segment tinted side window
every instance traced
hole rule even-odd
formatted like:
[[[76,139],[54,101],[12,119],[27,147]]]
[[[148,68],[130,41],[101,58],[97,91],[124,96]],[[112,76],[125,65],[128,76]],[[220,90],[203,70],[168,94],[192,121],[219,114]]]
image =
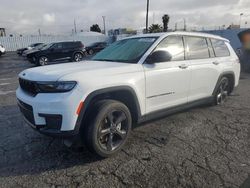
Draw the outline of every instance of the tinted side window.
[[[63,47],[62,43],[56,43],[58,44],[54,44],[53,47],[56,49],[62,49]]]
[[[226,46],[225,42],[221,40],[211,39],[212,44],[215,52],[215,56],[218,57],[222,57],[229,56],[230,54],[230,53],[227,46]]]
[[[185,38],[187,53],[187,58],[190,59],[203,59],[211,57],[209,55],[209,53],[208,46],[205,38],[198,37],[186,36]]]
[[[157,47],[155,51],[166,51],[172,57],[171,60],[172,61],[177,61],[184,60],[184,46],[182,36],[169,36],[162,41],[160,43]]]
[[[74,47],[72,43],[70,42],[65,42],[63,45],[64,48],[73,48]]]

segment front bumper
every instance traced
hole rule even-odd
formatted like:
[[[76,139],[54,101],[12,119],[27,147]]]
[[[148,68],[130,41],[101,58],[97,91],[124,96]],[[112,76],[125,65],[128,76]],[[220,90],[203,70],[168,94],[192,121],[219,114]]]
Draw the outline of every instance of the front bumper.
[[[16,92],[17,100],[19,108],[23,115],[26,122],[34,129],[45,135],[56,137],[71,137],[77,135],[79,131],[76,125],[78,117],[76,111],[81,100],[81,96],[80,91],[76,88],[70,92],[64,93],[45,93],[37,94],[36,96],[32,96],[26,93],[19,87]]]

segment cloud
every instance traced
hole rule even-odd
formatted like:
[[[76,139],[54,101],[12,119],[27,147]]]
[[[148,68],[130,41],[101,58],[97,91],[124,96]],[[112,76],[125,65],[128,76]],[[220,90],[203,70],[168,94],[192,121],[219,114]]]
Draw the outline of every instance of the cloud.
[[[47,13],[43,15],[43,19],[46,25],[46,23],[54,23],[55,21],[55,16],[52,12],[52,14],[50,14]]]
[[[12,1],[2,0],[0,8],[1,15],[0,20],[1,27],[6,27],[8,32],[37,34],[37,31],[39,27],[43,33],[70,33],[74,27],[74,18],[76,22],[78,30],[89,30],[89,27],[93,24],[99,24],[102,29],[103,27],[102,16],[106,16],[107,29],[125,27],[137,29],[145,27],[146,0],[128,0],[124,1],[118,0],[111,0],[107,1],[99,0],[45,0],[41,1],[37,0],[10,0]],[[242,17],[242,22],[250,18],[246,16],[250,10],[249,0],[176,0],[150,0],[150,16],[149,20],[150,24],[162,22],[161,18],[163,14],[170,14],[170,28],[174,28],[176,22],[179,27],[183,27],[183,18],[185,18],[189,29],[195,27],[199,29],[203,28],[213,28],[239,22],[239,15],[242,11],[246,15]]]

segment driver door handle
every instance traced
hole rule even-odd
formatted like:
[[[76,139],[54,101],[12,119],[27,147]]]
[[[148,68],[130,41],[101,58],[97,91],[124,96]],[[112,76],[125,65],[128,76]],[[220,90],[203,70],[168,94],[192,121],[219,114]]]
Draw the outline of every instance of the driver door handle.
[[[218,65],[221,64],[217,61],[214,61],[213,63],[214,65]]]
[[[183,64],[178,67],[182,69],[187,69],[188,67],[188,65],[184,64]]]

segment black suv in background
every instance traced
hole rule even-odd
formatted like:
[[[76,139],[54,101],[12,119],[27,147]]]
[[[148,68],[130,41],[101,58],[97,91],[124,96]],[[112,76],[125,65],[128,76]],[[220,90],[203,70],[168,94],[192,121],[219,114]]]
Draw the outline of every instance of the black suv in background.
[[[82,60],[84,56],[85,52],[84,45],[79,41],[75,41],[71,42],[61,42],[53,43],[49,44],[38,50],[31,53],[27,54],[27,58],[30,62],[35,64],[39,66],[47,65],[48,63],[53,61],[68,60],[75,61],[77,62]]]
[[[91,55],[92,55],[102,50],[107,47],[107,43],[105,42],[97,42],[95,43],[94,43],[90,45],[85,48],[88,54]]]

